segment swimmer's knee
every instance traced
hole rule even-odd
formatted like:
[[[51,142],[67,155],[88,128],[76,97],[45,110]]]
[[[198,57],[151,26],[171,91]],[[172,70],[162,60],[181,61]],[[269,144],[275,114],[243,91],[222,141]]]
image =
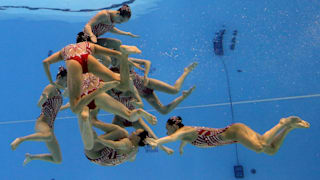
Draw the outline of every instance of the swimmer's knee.
[[[79,116],[79,118],[83,121],[89,120],[89,113],[84,111],[82,111]]]
[[[260,153],[264,152],[265,148],[265,146],[263,144],[259,143],[255,145],[254,150],[256,153]]]
[[[271,143],[270,145],[265,148],[264,153],[265,153],[269,155],[275,155],[278,151],[278,149]]]
[[[170,112],[166,109],[168,108],[162,107],[164,108],[159,107],[158,109],[157,107],[157,110],[160,114],[165,115],[166,115]]]
[[[167,92],[170,94],[175,94],[179,93],[180,89],[179,89],[175,87],[173,88],[172,88]]]
[[[62,162],[62,157],[60,155],[59,157],[55,157],[54,159],[54,163],[59,164],[63,163]]]
[[[41,133],[43,134],[43,139],[44,137],[45,141],[52,141],[53,139],[53,133],[50,131],[48,132]]]

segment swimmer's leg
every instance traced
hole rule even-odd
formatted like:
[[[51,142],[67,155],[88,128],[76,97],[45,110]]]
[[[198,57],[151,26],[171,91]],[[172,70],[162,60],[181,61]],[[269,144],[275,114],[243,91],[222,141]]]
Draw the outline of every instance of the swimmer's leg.
[[[39,160],[46,161],[58,164],[62,162],[62,154],[60,148],[60,147],[56,138],[55,135],[53,135],[51,140],[50,141],[46,141],[46,144],[48,148],[51,153],[52,154],[40,154],[32,155],[28,153],[26,153],[24,163],[23,161],[23,165],[25,165],[29,163],[30,161],[35,160]]]
[[[149,103],[152,107],[153,107],[159,112],[162,114],[167,114],[169,113],[175,108],[185,99],[194,91],[195,87],[194,85],[193,87],[186,91],[183,91],[183,95],[177,98],[167,105],[163,105],[160,101],[156,94],[154,92],[148,96],[144,97]]]
[[[156,90],[170,94],[175,94],[179,92],[184,81],[187,76],[197,65],[197,63],[196,62],[192,63],[192,64],[185,68],[183,73],[177,80],[173,86],[170,85],[166,83],[156,79],[149,78],[148,81],[147,87],[151,89]]]

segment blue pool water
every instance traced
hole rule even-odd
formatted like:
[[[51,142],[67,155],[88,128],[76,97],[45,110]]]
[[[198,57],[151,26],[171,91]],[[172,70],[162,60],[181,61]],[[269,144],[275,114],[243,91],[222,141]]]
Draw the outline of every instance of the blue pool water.
[[[231,145],[207,149],[202,149],[187,145],[184,154],[180,157],[177,143],[167,144],[176,151],[171,157],[161,151],[157,152],[149,152],[141,147],[134,162],[128,162],[116,167],[102,167],[89,162],[84,155],[76,117],[69,110],[59,113],[55,126],[55,133],[59,142],[63,156],[63,163],[53,164],[40,161],[33,161],[26,166],[22,166],[25,152],[40,153],[47,152],[46,146],[39,142],[25,142],[15,151],[11,150],[9,144],[16,137],[34,133],[34,121],[41,111],[35,106],[43,88],[48,84],[41,61],[48,56],[48,50],[57,51],[66,45],[74,42],[76,35],[96,12],[86,13],[57,12],[46,10],[32,10],[17,8],[0,8],[0,32],[2,36],[0,41],[1,67],[0,75],[2,84],[1,93],[0,143],[1,151],[1,180],[16,180],[27,179],[56,180],[77,179],[81,180],[124,179],[164,179],[168,180],[189,179],[205,179],[228,180],[235,179],[233,167],[239,163],[244,167],[244,179],[253,180],[299,180],[303,179],[314,180],[320,179],[320,144],[318,139],[320,126],[318,113],[320,109],[320,3],[315,0],[304,1],[294,0],[272,0],[268,1],[230,0],[188,0],[158,1],[137,0],[131,2],[133,17],[129,22],[116,26],[120,29],[140,35],[138,39],[107,34],[104,37],[112,37],[120,39],[124,44],[135,45],[142,50],[142,54],[134,57],[151,60],[153,69],[150,77],[173,84],[183,71],[183,68],[193,62],[199,62],[198,66],[187,78],[181,89],[185,90],[196,84],[196,90],[175,110],[166,116],[156,112],[145,102],[145,108],[158,117],[159,124],[151,127],[159,137],[165,136],[165,122],[171,115],[179,115],[183,117],[185,125],[194,125],[220,128],[232,123],[232,113],[229,102],[230,94],[233,102],[233,121],[244,123],[261,134],[277,124],[280,118],[295,115],[311,123],[310,129],[296,129],[288,135],[278,153],[273,156],[258,154],[239,145]],[[78,4],[65,1],[51,5],[41,1],[30,3],[25,1],[0,2],[0,7],[7,6],[53,7],[77,9],[108,7],[110,3],[105,5],[93,0],[88,8],[82,0]],[[216,33],[225,28],[223,39],[224,56],[214,54],[213,43]],[[168,103],[179,95],[169,95],[157,92],[158,96],[164,104]],[[112,118],[107,112],[101,112],[100,119],[110,123]],[[235,49],[231,51],[233,33],[237,29]],[[60,63],[52,66],[51,71],[55,72]]]

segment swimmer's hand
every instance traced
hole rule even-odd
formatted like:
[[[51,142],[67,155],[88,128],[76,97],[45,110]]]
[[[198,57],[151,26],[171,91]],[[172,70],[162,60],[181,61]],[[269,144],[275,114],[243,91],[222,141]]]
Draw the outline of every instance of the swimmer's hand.
[[[153,148],[151,149],[155,149],[158,145],[157,140],[152,138],[146,138],[145,141]]]
[[[169,148],[164,146],[161,146],[159,147],[169,155],[172,155],[174,152],[175,151]]]
[[[149,82],[149,78],[145,75],[143,79],[143,85],[146,87],[147,86]]]
[[[90,38],[93,43],[97,43],[97,37],[94,35],[90,35]]]
[[[132,34],[131,31],[130,33],[129,31],[127,35],[134,38],[139,38],[140,36]]]
[[[43,93],[40,98],[37,104],[37,106],[41,108],[42,106],[48,98],[48,95],[45,93]]]

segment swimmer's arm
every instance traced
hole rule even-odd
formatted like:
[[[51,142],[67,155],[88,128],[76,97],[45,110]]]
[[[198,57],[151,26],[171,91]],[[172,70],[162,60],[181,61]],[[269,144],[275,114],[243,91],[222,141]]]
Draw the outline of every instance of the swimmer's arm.
[[[152,138],[157,139],[158,139],[158,138],[149,126],[140,118],[138,120],[140,125],[141,125],[143,129],[147,131]],[[164,151],[169,155],[171,155],[174,151],[171,149],[165,146],[160,145],[160,148]]]
[[[98,112],[94,110],[90,112],[91,120],[91,122],[92,126],[93,126],[103,131],[108,125],[109,124],[102,122],[104,121],[101,121],[96,118],[97,113]],[[103,134],[102,136],[99,137],[103,138]]]
[[[46,86],[41,95],[38,101],[37,105],[38,107],[42,107],[43,103],[48,99],[50,91],[50,87],[52,87],[52,85],[47,85],[49,86]]]
[[[187,145],[187,142],[182,140],[179,148],[180,155],[182,155],[184,151],[183,152],[183,148]]]
[[[129,60],[135,63],[144,65],[145,68],[144,73],[144,78],[148,78],[147,77],[150,71],[151,63],[150,61],[141,59],[133,58],[129,58]]]
[[[63,59],[61,55],[60,51],[53,54],[47,58],[43,61],[43,66],[48,79],[49,79],[50,84],[56,84],[53,81],[50,70],[50,65],[58,62],[62,60]]]
[[[138,69],[143,70],[141,71],[145,71],[146,70],[137,63],[132,62],[129,58],[128,61],[129,65],[131,65],[137,68]]]
[[[42,107],[43,103],[48,99],[48,95],[46,94],[42,94],[39,99],[37,105],[38,107]]]
[[[137,108],[143,108],[144,105],[138,91],[134,85],[132,80],[129,81],[130,85],[129,83],[130,92],[131,92],[134,99],[134,100],[130,102]]]
[[[189,133],[193,132],[193,130],[185,129],[180,129],[178,130],[174,133],[172,135],[161,138],[157,140],[155,140],[158,146],[162,144],[163,144],[176,141],[179,140],[183,140]]]
[[[130,32],[126,32],[118,29],[115,27],[114,27],[109,31],[112,33],[121,35],[125,35],[133,37],[138,37],[140,36],[135,35]]]
[[[112,50],[108,48],[106,48],[96,44],[90,43],[90,46],[93,47],[94,47],[94,48],[93,52],[101,55],[109,56],[113,56],[117,58],[120,58],[121,54],[122,56],[121,52],[114,50]]]
[[[97,37],[93,34],[92,30],[92,26],[94,26],[96,24],[100,23],[101,20],[103,23],[102,19],[107,21],[106,25],[107,24],[111,24],[110,20],[109,22],[110,17],[109,13],[107,12],[109,11],[103,10],[99,12],[85,25],[84,29],[84,33],[89,35],[91,39],[92,42],[96,43],[97,41]]]
[[[69,102],[64,105],[60,107],[60,111],[62,111],[66,109],[70,108],[70,103]]]

